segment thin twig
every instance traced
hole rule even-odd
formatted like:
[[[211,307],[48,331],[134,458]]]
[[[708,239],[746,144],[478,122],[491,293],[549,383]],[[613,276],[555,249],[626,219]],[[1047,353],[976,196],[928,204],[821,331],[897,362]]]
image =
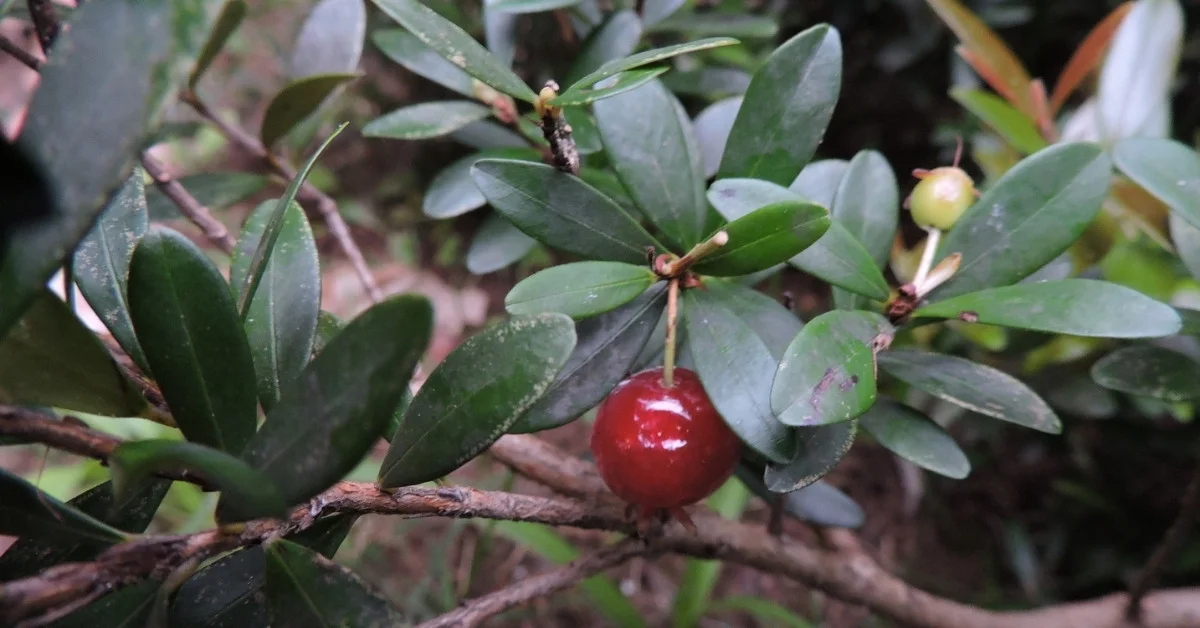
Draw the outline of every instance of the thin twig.
[[[307,181],[300,188],[297,201],[314,208],[322,217],[330,231],[351,263],[361,283],[373,302],[382,300],[382,294],[361,251],[351,234],[348,226],[338,211],[337,202]],[[255,137],[223,119],[195,94],[186,90],[179,97],[202,117],[212,122],[225,137],[246,152],[259,159],[283,177],[290,180],[296,177],[296,171],[274,155]]]
[[[167,170],[165,166],[147,152],[142,154],[141,160],[144,168],[154,181],[159,190],[174,203],[185,216],[202,230],[207,238],[227,254],[232,254],[236,245],[236,241],[224,224],[212,216],[211,212],[182,186]]]
[[[39,71],[43,64],[43,61],[20,46],[15,42],[3,35],[0,35],[0,50],[10,55],[25,65],[32,70]]]
[[[1149,559],[1130,587],[1126,616],[1131,621],[1136,622],[1141,619],[1143,611],[1143,600],[1150,590],[1155,586],[1163,571],[1176,556],[1181,545],[1193,531],[1200,513],[1200,464],[1194,471],[1183,497],[1180,512]]]
[[[61,23],[52,0],[27,0],[27,7],[36,32],[44,53],[47,57],[61,30]]]

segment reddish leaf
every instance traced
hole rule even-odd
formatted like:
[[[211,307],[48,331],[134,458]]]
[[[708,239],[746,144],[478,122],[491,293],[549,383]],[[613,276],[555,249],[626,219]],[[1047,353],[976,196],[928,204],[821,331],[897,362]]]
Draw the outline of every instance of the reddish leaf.
[[[957,0],[926,0],[930,6],[963,43],[958,52],[996,91],[1007,98],[1016,108],[1032,118],[1035,114],[1030,90],[1031,78],[1025,68],[1008,47],[984,22]]]
[[[1132,0],[1128,0],[1117,7],[1095,26],[1076,50],[1060,75],[1054,89],[1050,102],[1050,111],[1052,115],[1058,112],[1067,99],[1085,78],[1089,74],[1099,65],[1117,29],[1134,4]]]

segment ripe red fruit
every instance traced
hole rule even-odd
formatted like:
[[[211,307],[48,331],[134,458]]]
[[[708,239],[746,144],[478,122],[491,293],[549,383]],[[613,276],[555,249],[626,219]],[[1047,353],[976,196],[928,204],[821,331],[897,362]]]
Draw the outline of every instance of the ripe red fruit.
[[[741,455],[741,442],[718,414],[693,370],[678,368],[674,370],[674,387],[664,387],[662,367],[637,373],[617,386],[599,407],[592,435],[591,448],[603,480],[615,494],[642,511],[643,516],[666,510],[687,523],[680,507],[700,501],[718,489],[734,472]]]

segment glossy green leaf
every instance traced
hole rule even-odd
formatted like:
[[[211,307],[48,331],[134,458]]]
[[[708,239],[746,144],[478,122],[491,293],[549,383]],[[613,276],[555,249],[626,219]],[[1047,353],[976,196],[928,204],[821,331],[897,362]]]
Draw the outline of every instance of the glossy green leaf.
[[[850,161],[835,159],[826,159],[812,162],[806,165],[792,182],[788,189],[810,201],[828,207],[832,207],[838,190],[849,166]]]
[[[934,301],[987,288],[1013,284],[1045,266],[1075,242],[1097,215],[1108,192],[1111,175],[1111,163],[1098,146],[1081,143],[1054,145],[1023,160],[997,181],[959,220],[939,247],[940,259],[956,251],[962,254],[960,266],[953,278],[929,296]]]
[[[806,250],[789,260],[790,264],[818,278],[850,291],[883,301],[888,295],[888,285],[882,273],[863,244],[835,219],[821,238]],[[788,189],[773,183],[751,179],[727,179],[714,182],[708,193],[709,202],[728,220],[736,220],[765,205],[786,201],[801,202],[805,199]]]
[[[111,482],[105,482],[81,494],[67,502],[67,506],[117,529],[139,534],[147,528],[171,485],[167,479],[145,483],[123,500],[114,500]],[[59,539],[31,535],[21,537],[0,556],[0,582],[9,581],[32,576],[47,568],[61,563],[90,561],[109,546],[110,542],[81,537],[70,542]]]
[[[326,311],[321,311],[318,316],[316,335],[314,339],[313,354],[314,357],[322,351],[328,344],[344,327],[345,323],[335,315]]]
[[[252,301],[244,323],[244,328],[254,361],[259,400],[264,410],[269,412],[278,400],[282,384],[297,377],[312,355],[321,303],[321,279],[318,254],[312,230],[302,208],[293,201],[288,207],[276,246],[268,259],[262,282]],[[230,276],[232,285],[242,285],[248,270],[249,262],[275,209],[275,201],[268,201],[259,205],[247,219],[234,252]]]
[[[88,542],[111,545],[127,540],[124,533],[68,504],[63,503],[44,493],[22,478],[0,467],[0,535],[48,539],[52,538],[64,543]]]
[[[394,626],[406,623],[400,613],[388,602],[368,589],[366,584],[348,569],[299,544],[282,539],[267,546],[266,551],[264,590],[272,626]]]
[[[733,124],[743,100],[741,96],[733,96],[714,103],[699,113],[693,121],[697,145],[702,155],[704,166],[704,174],[706,178],[712,177],[718,170]]]
[[[1112,390],[1174,402],[1189,401],[1200,398],[1200,363],[1181,353],[1154,345],[1140,344],[1125,347],[1106,355],[1092,366],[1091,376],[1100,385]]]
[[[279,402],[268,414],[263,426],[246,448],[243,458],[281,488],[286,504],[297,504],[325,490],[354,469],[382,435],[407,388],[408,382],[432,334],[432,308],[425,298],[409,295],[383,301],[358,316],[336,335],[298,377],[284,384]]]
[[[1007,421],[1047,433],[1060,433],[1062,425],[1059,419],[1048,405],[1022,382],[1002,371],[959,357],[907,349],[894,349],[878,355],[879,367],[898,379],[943,400],[983,415]]]
[[[850,234],[862,243],[878,267],[882,268],[889,259],[899,221],[899,194],[895,175],[886,159],[876,151],[860,151],[849,163],[840,181],[831,210],[834,220],[846,227]],[[833,293],[835,305],[842,309],[867,309],[867,300],[856,294],[836,288]]]
[[[713,12],[679,13],[650,27],[650,32],[671,32],[682,33],[691,37],[719,35],[750,39],[765,39],[775,37],[779,30],[779,24],[770,16],[741,13]]]
[[[1032,120],[1005,100],[989,92],[979,89],[957,88],[950,91],[951,97],[1002,137],[1012,147],[1023,154],[1027,155],[1035,153],[1049,145]]]
[[[231,285],[237,295],[237,309],[244,321],[247,316],[251,302],[257,291],[265,272],[267,263],[280,235],[288,208],[295,199],[302,185],[322,153],[345,128],[349,123],[343,123],[318,147],[299,170],[282,195],[276,202],[275,208],[263,231],[253,255],[249,257],[244,283]]]
[[[697,96],[710,100],[745,94],[751,81],[751,74],[738,68],[716,67],[704,67],[693,71],[673,71],[663,76],[662,81],[673,92],[680,96]]]
[[[746,92],[743,104],[734,123],[721,163],[720,178],[743,177],[759,179],[783,185],[789,185],[813,156],[829,122],[838,98],[841,82],[842,49],[838,31],[827,25],[818,25],[797,34],[773,52],[762,67],[757,70]]]
[[[525,257],[537,242],[522,232],[498,214],[490,213],[484,220],[471,242],[467,253],[466,266],[471,273],[478,275],[488,274],[507,267]]]
[[[376,47],[390,59],[416,74],[439,84],[464,96],[474,97],[474,79],[460,68],[444,58],[435,50],[427,45],[414,35],[402,29],[386,29],[373,32],[372,40]]]
[[[123,443],[114,450],[108,459],[112,472],[113,491],[118,499],[136,489],[153,474],[168,471],[182,471],[205,480],[221,492],[221,506],[218,516],[223,522],[246,521],[263,517],[283,518],[287,513],[287,507],[272,481],[230,454],[198,444],[172,440],[143,440]]]
[[[123,417],[150,416],[151,409],[134,384],[124,373],[95,334],[84,325],[56,295],[44,289],[26,311],[24,316],[0,343],[0,398],[3,402],[51,406],[102,415]]]
[[[805,202],[786,201],[762,207],[730,223],[721,229],[729,235],[729,243],[702,259],[693,269],[700,274],[723,276],[741,276],[757,272],[785,262],[811,246],[824,235],[831,223],[829,211],[823,207]]]
[[[507,431],[547,390],[564,366],[576,343],[575,326],[569,317],[555,312],[532,316],[512,317],[475,335],[460,345],[430,374],[408,408],[381,467],[379,484],[387,488],[417,484],[445,476],[479,454]]]
[[[538,401],[509,428],[509,433],[528,433],[558,427],[574,420],[600,403],[611,390],[631,373],[635,362],[653,332],[665,308],[666,284],[660,282],[629,303],[619,308],[576,324],[577,343],[571,355],[555,380]]]
[[[453,64],[480,81],[506,94],[531,103],[535,101],[536,95],[524,82],[463,30],[423,5],[417,0],[372,0],[382,11]]]
[[[705,180],[701,155],[688,119],[677,99],[659,82],[653,82],[637,89],[596,103],[593,107],[606,151],[620,180],[643,214],[683,253],[704,237],[708,210],[704,198]]]
[[[785,464],[768,463],[763,476],[763,481],[769,490],[776,493],[790,493],[811,486],[823,477],[847,455],[854,441],[857,431],[857,421],[844,421],[828,425],[795,428],[794,432],[798,445],[798,453],[791,461]],[[801,515],[805,520],[810,517]]]
[[[551,100],[552,105],[562,107],[581,106],[612,97],[631,91],[647,83],[668,71],[669,67],[665,65],[638,68],[621,73],[609,80],[602,83],[603,87],[581,88],[561,95]]]
[[[136,168],[133,174],[103,211],[97,223],[79,245],[74,254],[73,263],[74,280],[89,304],[124,350],[143,369],[147,368],[144,356],[134,334],[128,311],[126,292],[129,261],[138,240],[148,229],[148,217],[141,169]]]
[[[367,23],[367,13],[363,0],[319,0],[309,13],[296,37],[289,64],[288,74],[293,80],[323,74],[351,73],[357,69],[362,54]]]
[[[237,454],[255,432],[257,415],[253,360],[227,284],[203,251],[183,235],[155,226],[137,245],[130,263],[128,298],[131,318],[153,376],[186,439]]]
[[[814,628],[815,624],[810,623],[794,612],[782,605],[765,598],[739,595],[733,595],[711,602],[708,607],[708,613],[715,615],[734,612],[739,612],[755,618],[762,625],[778,626],[780,628]]]
[[[607,78],[640,67],[658,63],[677,56],[740,43],[735,39],[726,37],[715,37],[650,50],[607,62],[570,85],[562,94],[568,94],[577,90],[590,87]]]
[[[1200,154],[1187,145],[1168,139],[1136,138],[1119,141],[1113,148],[1113,157],[1116,167],[1142,187],[1171,208],[1173,215],[1177,215],[1187,221],[1192,227],[1200,229]]]
[[[672,628],[695,628],[710,606],[713,588],[716,584],[723,565],[719,560],[688,559],[684,573],[679,583],[672,609]],[[741,518],[750,496],[750,492],[742,482],[731,479],[706,500],[707,505],[724,518],[736,521]]]
[[[865,514],[860,506],[851,498],[840,490],[826,482],[819,480],[804,488],[784,497],[784,507],[786,511],[800,519],[820,526],[850,528],[860,528],[865,520]]]
[[[153,615],[162,584],[155,579],[136,583],[103,596],[94,602],[52,624],[56,628],[95,628],[100,625],[109,628],[144,628]]]
[[[921,467],[942,475],[956,479],[966,478],[970,471],[970,461],[950,435],[936,423],[916,410],[887,398],[880,398],[859,420],[859,425],[883,446],[897,455]]]
[[[223,209],[243,201],[264,189],[269,181],[268,177],[258,174],[232,171],[194,174],[178,178],[178,182],[200,203],[211,210]],[[163,221],[183,219],[177,206],[156,187],[151,187],[144,190],[150,221]]]
[[[565,76],[565,82],[569,85],[608,62],[633,54],[640,42],[643,30],[642,22],[633,10],[622,10],[614,13],[600,26],[589,35]]]
[[[42,70],[18,143],[41,169],[55,195],[53,218],[27,224],[17,231],[0,262],[0,337],[4,336],[89,230],[109,198],[124,183],[130,172],[131,162],[188,75],[221,8],[221,3],[192,0],[147,3],[142,0],[118,0],[81,6],[71,17],[70,28],[62,30],[53,54]]]
[[[750,327],[761,338],[776,361],[782,358],[788,346],[803,326],[803,322],[794,314],[774,299],[763,293],[731,281],[712,279],[705,279],[704,289],[713,292],[725,306]]]
[[[209,68],[212,62],[225,46],[228,40],[246,17],[248,6],[244,0],[231,0],[225,2],[221,12],[199,55],[187,82],[188,88],[194,91],[199,81]]]
[[[711,289],[705,290],[689,290],[684,292],[684,323],[687,333],[687,347],[703,387],[719,413],[742,441],[769,460],[784,462],[791,460],[798,449],[793,431],[777,419],[771,408],[771,384],[778,363],[755,330],[726,303],[734,296],[714,281]]]
[[[362,76],[356,73],[338,73],[313,75],[298,79],[287,85],[273,97],[265,112],[260,135],[263,144],[269,148],[283,138],[318,109],[336,89]],[[367,132],[366,126],[363,133]]]
[[[487,200],[477,187],[471,176],[471,168],[479,159],[490,158],[516,159],[525,161],[540,162],[540,152],[526,148],[519,149],[511,148],[486,150],[460,159],[443,169],[431,180],[423,199],[423,212],[431,218],[442,219],[459,216],[485,205]]]
[[[578,4],[583,0],[491,0],[487,3],[489,8],[505,13],[518,14],[544,12],[571,7]]]
[[[925,306],[913,313],[915,317],[955,319],[966,316],[978,323],[1078,336],[1119,338],[1151,338],[1173,335],[1181,330],[1180,317],[1173,308],[1130,288],[1102,281],[1087,279],[1064,279],[1034,283],[1026,283],[969,293]]]
[[[869,344],[874,334],[863,333],[864,327],[874,324],[866,313],[835,311],[821,315],[809,322],[794,339],[781,361],[771,390],[771,407],[783,423],[796,426],[812,426],[847,421],[861,415],[875,402],[876,392],[873,354]]]
[[[363,136],[410,140],[428,139],[446,135],[491,115],[491,109],[478,103],[466,101],[435,101],[406,106],[368,122],[362,129]]]
[[[472,169],[472,175],[480,190],[494,208],[520,230],[549,246],[588,258],[637,264],[646,262],[646,246],[661,251],[666,250],[614,201],[576,177],[561,172],[551,166],[518,161],[488,159],[477,162]]]
[[[617,262],[579,262],[547,268],[523,280],[511,289],[505,297],[505,308],[512,315],[538,314],[544,312],[559,312],[580,320],[615,309],[633,300],[658,280],[658,276],[645,265],[639,266]]]

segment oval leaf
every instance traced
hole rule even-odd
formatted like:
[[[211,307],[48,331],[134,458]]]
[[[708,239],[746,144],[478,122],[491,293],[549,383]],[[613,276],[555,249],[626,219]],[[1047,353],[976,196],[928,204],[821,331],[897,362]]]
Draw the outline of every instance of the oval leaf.
[[[739,43],[736,39],[724,37],[704,39],[646,51],[627,57],[613,60],[606,63],[575,82],[563,92],[563,96],[591,86],[609,77],[637,68],[658,63],[677,56],[714,48],[732,45]]]
[[[1134,345],[1125,347],[1107,355],[1095,363],[1091,370],[1092,378],[1100,385],[1113,390],[1173,402],[1184,402],[1200,398],[1200,388],[1195,383],[1200,380],[1200,364],[1182,353],[1151,345]]]
[[[734,96],[714,103],[700,112],[693,121],[698,147],[702,155],[704,166],[704,173],[706,178],[712,177],[718,170],[733,124],[743,100],[742,96]]]
[[[224,452],[193,443],[170,440],[145,440],[124,443],[117,447],[107,459],[112,471],[113,492],[119,499],[154,474],[167,471],[185,471],[205,480],[221,492],[221,505],[219,517],[223,522],[246,521],[262,517],[283,518],[287,513],[287,505],[283,501],[277,488],[269,479],[248,466],[241,460]]]
[[[729,235],[729,242],[694,266],[695,271],[702,274],[721,276],[741,276],[757,272],[785,262],[811,246],[825,234],[831,223],[829,211],[818,205],[804,202],[786,201],[761,207],[721,228]]]
[[[783,423],[796,426],[812,426],[847,421],[858,417],[874,403],[876,395],[873,353],[869,344],[874,334],[864,334],[862,330],[873,323],[866,313],[833,311],[824,314],[809,322],[794,339],[780,362],[771,393],[771,407]]]
[[[370,121],[362,129],[363,136],[410,140],[435,138],[454,132],[473,122],[479,121],[491,115],[491,109],[483,105],[467,101],[436,101],[407,106]]]
[[[559,171],[552,166],[509,160],[489,160],[478,161],[472,168],[472,175],[478,186],[493,207],[519,229],[547,245],[588,258],[624,262],[633,264],[646,263],[646,246],[661,251],[665,248],[611,199],[574,176]]]
[[[898,379],[943,400],[980,414],[1003,420],[1044,432],[1058,434],[1061,430],[1061,422],[1050,407],[1035,393],[1019,380],[999,370],[959,357],[912,350],[898,349],[880,353],[878,357],[879,367]]]
[[[897,455],[921,467],[939,474],[956,479],[966,478],[970,471],[969,460],[950,435],[935,422],[913,409],[889,399],[882,398],[859,419],[859,425],[883,446]]]
[[[940,259],[956,252],[963,254],[960,266],[952,279],[931,294],[931,300],[939,300],[987,288],[1013,284],[1043,267],[1074,243],[1096,216],[1108,191],[1111,177],[1111,163],[1098,146],[1080,143],[1051,146],[1023,160],[997,181],[959,220],[938,249]]]
[[[834,220],[846,227],[847,231],[862,243],[878,267],[883,267],[890,255],[899,221],[899,194],[895,175],[886,159],[876,151],[860,151],[849,163],[840,180],[831,211]],[[842,290],[834,290],[833,294],[836,307],[852,310],[866,307],[866,301],[859,296]]]
[[[0,534],[11,536],[50,539],[72,543],[84,541],[106,545],[112,545],[126,540],[125,534],[105,523],[69,505],[54,499],[20,477],[0,467]]]
[[[748,177],[788,186],[815,153],[831,117],[838,98],[841,82],[842,49],[838,31],[827,25],[818,25],[798,34],[775,50],[753,77],[733,126],[721,163],[720,178]]]
[[[352,572],[302,545],[285,540],[280,540],[267,545],[264,588],[271,624],[275,626],[398,626],[407,623],[399,612],[385,600],[367,589],[367,585]]]
[[[636,360],[654,331],[665,307],[666,284],[661,283],[653,286],[638,298],[621,307],[576,324],[577,343],[569,359],[543,396],[508,429],[509,433],[529,433],[558,427],[574,420],[598,404],[624,379],[630,375]]]
[[[498,214],[490,213],[485,219],[473,238],[467,253],[466,265],[469,271],[476,275],[488,274],[507,267],[525,257],[537,242],[522,232]]]
[[[184,235],[156,226],[137,245],[130,264],[129,283],[130,315],[153,376],[186,439],[237,454],[256,431],[257,415],[254,368],[249,347],[226,283],[204,253]]]
[[[728,308],[750,327],[761,338],[776,361],[782,358],[788,346],[803,327],[802,321],[777,301],[763,293],[731,281],[715,280],[704,281],[704,289],[719,295],[723,305]]]
[[[321,0],[312,8],[296,38],[289,65],[289,76],[294,79],[324,74],[347,73],[353,72],[358,66],[363,48],[367,22],[366,8],[362,0]]]
[[[1116,166],[1135,182],[1171,208],[1172,212],[1187,221],[1192,227],[1200,229],[1200,155],[1187,145],[1168,139],[1137,138],[1119,141],[1113,148],[1113,158]]]
[[[264,146],[271,147],[317,110],[336,89],[360,77],[360,74],[339,73],[308,76],[294,81],[286,86],[272,99],[265,112],[260,136]]]
[[[372,40],[376,47],[389,58],[414,73],[439,84],[463,96],[474,97],[474,79],[460,68],[448,61],[414,35],[402,29],[386,29],[375,31],[372,35]]]
[[[769,490],[778,493],[788,493],[808,487],[818,481],[843,459],[853,444],[857,431],[857,421],[846,421],[834,424],[793,429],[798,445],[798,453],[788,464],[768,464],[764,473],[763,480]]]
[[[602,83],[603,87],[583,88],[562,94],[550,101],[552,105],[560,107],[576,107],[586,105],[636,89],[668,71],[669,67],[664,65],[639,68],[623,72]]]
[[[545,393],[565,364],[576,343],[575,327],[570,318],[562,314],[548,313],[526,317],[513,317],[472,337],[457,347],[429,376],[408,408],[381,467],[379,485],[386,488],[417,484],[445,476],[476,456],[501,436]]]
[[[835,159],[827,159],[812,162],[806,165],[789,186],[789,190],[812,202],[828,207],[832,207],[837,192],[849,166],[850,161]]]
[[[510,290],[505,299],[507,312],[514,315],[535,314],[545,312],[559,312],[580,320],[615,309],[629,302],[645,291],[660,278],[647,267],[614,262],[581,262],[555,266],[538,272],[519,283]]]
[[[540,161],[540,153],[531,149],[493,149],[470,155],[458,160],[439,172],[431,181],[425,193],[422,207],[425,214],[430,217],[440,219],[455,217],[466,213],[485,205],[487,200],[477,187],[471,176],[471,168],[478,160],[486,158],[505,158],[536,162]]]
[[[1173,308],[1130,288],[1109,282],[1085,279],[1065,279],[1035,283],[1026,283],[965,294],[923,307],[914,312],[913,316],[952,319],[967,318],[978,323],[1087,337],[1130,338],[1148,338],[1168,336],[1179,332],[1182,325],[1179,315]]]
[[[429,341],[432,330],[432,309],[426,298],[408,295],[395,297],[371,307],[344,327],[296,378],[283,386],[280,402],[268,413],[265,423],[246,448],[242,458],[280,487],[287,505],[301,503],[339,481],[358,464],[382,435],[408,387],[408,382]]]

